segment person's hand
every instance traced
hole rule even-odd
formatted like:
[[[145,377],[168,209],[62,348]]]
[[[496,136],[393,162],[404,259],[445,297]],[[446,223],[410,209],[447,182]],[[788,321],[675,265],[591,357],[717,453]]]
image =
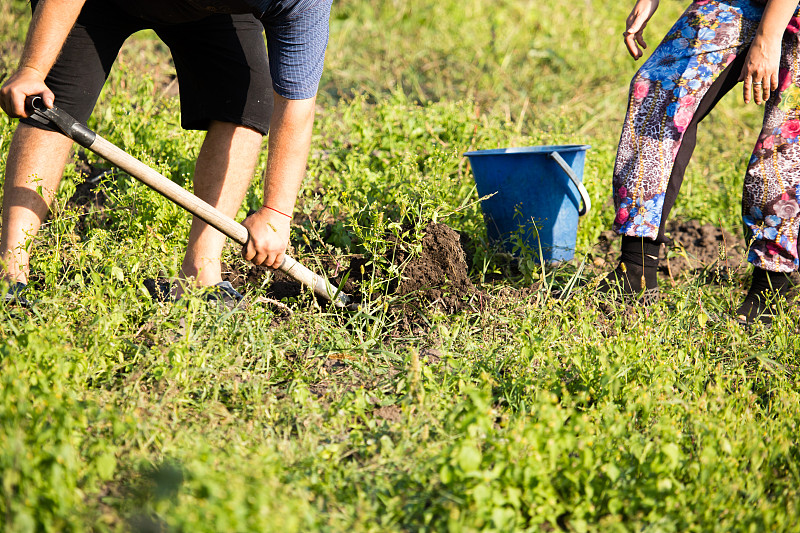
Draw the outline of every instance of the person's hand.
[[[50,109],[54,104],[54,95],[44,82],[46,76],[41,72],[31,67],[23,67],[18,70],[5,82],[0,90],[0,107],[12,118],[26,118],[30,115],[26,109],[26,100],[32,96],[41,96],[45,105]]]
[[[623,35],[626,46],[631,56],[637,60],[643,55],[642,49],[646,49],[647,46],[643,36],[643,32],[648,22],[659,6],[659,0],[638,0],[626,21],[626,29]]]
[[[242,250],[242,257],[256,265],[261,265],[276,269],[283,263],[286,248],[289,240],[291,219],[287,216],[264,206],[244,220],[242,224],[246,227],[249,233],[249,240]]]
[[[771,92],[778,90],[779,86],[779,67],[781,52],[781,40],[757,36],[754,40],[748,53],[739,80],[744,82],[743,94],[744,102],[749,103],[752,98],[758,106],[768,100]]]

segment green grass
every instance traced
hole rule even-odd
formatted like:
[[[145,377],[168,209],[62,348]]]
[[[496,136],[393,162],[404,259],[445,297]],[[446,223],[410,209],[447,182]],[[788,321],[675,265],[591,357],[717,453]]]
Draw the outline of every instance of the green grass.
[[[103,209],[84,214],[66,203],[80,181],[71,165],[35,250],[33,310],[0,309],[0,521],[5,531],[456,531],[796,531],[800,480],[797,308],[787,308],[771,331],[745,332],[730,319],[742,292],[742,272],[726,285],[707,285],[688,274],[664,289],[661,302],[647,309],[603,307],[588,290],[564,302],[550,298],[547,285],[560,286],[577,272],[575,264],[547,271],[523,261],[523,272],[483,287],[491,297],[452,316],[428,309],[411,329],[399,327],[403,315],[391,293],[369,303],[369,313],[348,314],[319,308],[307,294],[287,303],[295,313],[286,319],[264,304],[245,312],[218,313],[196,297],[174,307],[152,303],[141,282],[147,277],[177,273],[189,225],[187,214],[123,174],[111,174],[102,185],[110,196]],[[609,183],[628,82],[637,67],[625,54],[619,36],[629,5],[604,2],[366,1],[337,1],[309,168],[299,207],[313,218],[294,230],[297,257],[311,266],[328,253],[341,262],[357,252],[380,262],[393,244],[386,235],[406,231],[400,242],[413,251],[425,224],[434,218],[474,237],[478,248],[472,268],[473,280],[508,270],[507,260],[488,247],[465,150],[515,145],[580,142],[590,144],[585,180],[596,209],[580,222],[579,262],[609,225]],[[164,49],[146,33],[130,41],[89,125],[188,187],[202,135],[180,130],[178,102],[161,94],[171,71]],[[739,192],[750,145],[759,127],[758,108],[743,108],[733,93],[705,124],[675,214],[739,231]],[[27,19],[27,4],[17,0],[0,8],[0,44],[17,50]],[[665,0],[648,33],[651,49],[685,3]],[[0,173],[14,124],[4,116],[0,120]],[[380,293],[399,272],[385,269],[370,286]],[[239,217],[260,201],[258,178]],[[236,263],[238,250],[231,246],[226,259]]]

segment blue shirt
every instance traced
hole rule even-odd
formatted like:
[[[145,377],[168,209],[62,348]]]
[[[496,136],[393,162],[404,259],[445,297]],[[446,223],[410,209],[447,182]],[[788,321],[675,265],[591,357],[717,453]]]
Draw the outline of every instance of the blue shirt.
[[[254,5],[254,11],[264,25],[267,41],[270,69],[274,88],[277,94],[288,99],[302,99],[311,98],[316,95],[323,69],[324,61],[329,35],[329,23],[332,0],[245,0]]]

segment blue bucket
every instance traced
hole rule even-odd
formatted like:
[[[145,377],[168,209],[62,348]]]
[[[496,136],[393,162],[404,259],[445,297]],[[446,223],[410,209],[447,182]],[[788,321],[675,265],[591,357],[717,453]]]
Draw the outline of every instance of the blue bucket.
[[[489,240],[502,242],[507,252],[512,252],[514,244],[508,237],[522,235],[523,241],[538,257],[540,248],[542,259],[546,262],[568,261],[573,258],[576,246],[578,219],[591,209],[590,199],[582,182],[585,158],[589,145],[563,145],[484,150],[465,153],[469,158],[478,192],[481,197],[492,195],[481,202]]]

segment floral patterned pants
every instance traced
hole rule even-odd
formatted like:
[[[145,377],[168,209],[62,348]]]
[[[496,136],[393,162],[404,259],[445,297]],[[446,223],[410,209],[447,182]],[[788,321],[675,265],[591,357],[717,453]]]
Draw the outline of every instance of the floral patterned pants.
[[[613,228],[622,235],[643,237],[663,242],[666,220],[678,194],[685,170],[695,146],[697,125],[723,96],[735,86],[764,9],[756,0],[696,0],[685,12],[635,76],[631,84],[628,109],[615,164],[613,186],[616,215]],[[746,173],[743,195],[743,217],[751,243],[749,261],[761,268],[772,271],[789,272],[798,269],[798,231],[800,227],[800,145],[798,139],[800,128],[799,10],[791,21],[783,38],[778,90],[766,103],[763,125]]]

